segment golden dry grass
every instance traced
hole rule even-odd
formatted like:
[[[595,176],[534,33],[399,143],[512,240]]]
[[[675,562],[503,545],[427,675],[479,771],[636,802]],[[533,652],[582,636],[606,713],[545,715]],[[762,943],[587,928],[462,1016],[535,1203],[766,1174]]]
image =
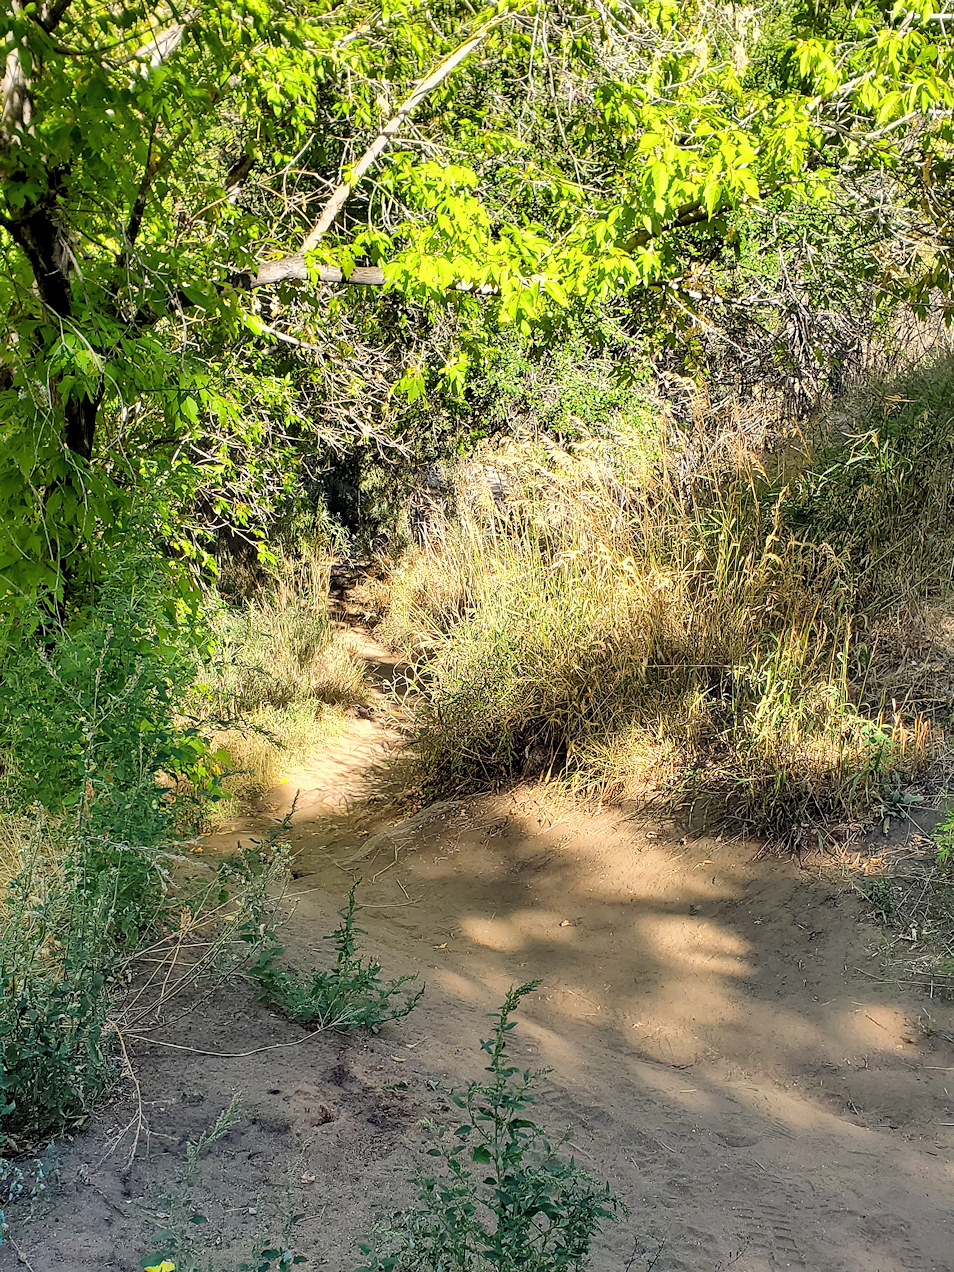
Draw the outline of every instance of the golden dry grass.
[[[833,825],[862,818],[895,783],[925,772],[943,745],[942,733],[916,698],[882,675],[868,638],[886,587],[895,587],[898,563],[912,546],[912,493],[864,451],[844,451],[825,488],[811,466],[816,456],[803,439],[790,439],[782,461],[768,455],[758,432],[735,423],[728,431],[700,440],[691,461],[661,433],[634,446],[588,440],[563,450],[547,439],[510,443],[457,470],[454,513],[432,527],[431,539],[396,571],[384,634],[419,664],[422,688],[417,747],[432,789],[475,787],[528,772],[559,771],[573,788],[601,796],[665,797],[700,808],[709,823],[748,830],[788,844],[815,842]],[[920,551],[923,585],[912,575],[898,604],[899,625],[923,622],[952,539],[947,520],[936,528],[947,540]],[[886,522],[873,528],[863,519],[874,506]],[[495,502],[490,485],[503,483],[508,496]],[[846,512],[848,551],[839,541]],[[867,545],[880,534],[880,553]]]

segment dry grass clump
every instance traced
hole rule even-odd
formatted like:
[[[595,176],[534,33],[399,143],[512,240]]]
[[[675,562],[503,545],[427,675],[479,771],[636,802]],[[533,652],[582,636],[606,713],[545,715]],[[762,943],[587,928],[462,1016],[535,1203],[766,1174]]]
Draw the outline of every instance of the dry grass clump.
[[[333,624],[328,607],[329,561],[312,559],[294,563],[282,562],[242,604],[222,607],[213,619],[217,640],[216,656],[199,687],[202,715],[212,726],[218,725],[214,741],[228,753],[232,772],[225,785],[235,797],[244,800],[258,796],[279,781],[284,767],[304,760],[318,743],[339,730],[347,708],[368,701],[369,687],[365,666],[350,646],[348,634]]]
[[[62,845],[57,842],[44,816],[32,818],[0,809],[0,892],[6,888],[10,881],[23,873],[28,863],[41,859],[47,861],[51,871],[55,871],[63,854]]]
[[[657,460],[651,468],[624,447],[589,441],[561,450],[548,441],[513,444],[458,472],[455,510],[395,575],[385,633],[419,664],[425,689],[419,712],[417,745],[432,788],[467,788],[526,773],[560,771],[574,788],[603,797],[659,793],[695,807],[709,825],[732,825],[790,843],[815,840],[829,825],[861,818],[890,788],[927,767],[941,743],[938,727],[893,684],[890,695],[879,686],[875,653],[860,638],[879,569],[896,578],[893,525],[862,525],[864,488],[878,489],[881,509],[891,508],[904,543],[911,541],[909,474],[885,470],[880,456],[862,472],[815,474],[802,447],[798,471],[785,473],[739,430],[699,444],[690,466],[684,448],[667,450],[652,439]],[[834,490],[851,492],[847,548],[827,529],[844,526],[843,508],[830,506]],[[935,593],[941,551],[934,545],[920,555]],[[951,551],[950,519],[934,525]],[[912,601],[926,594],[911,579],[905,595]]]

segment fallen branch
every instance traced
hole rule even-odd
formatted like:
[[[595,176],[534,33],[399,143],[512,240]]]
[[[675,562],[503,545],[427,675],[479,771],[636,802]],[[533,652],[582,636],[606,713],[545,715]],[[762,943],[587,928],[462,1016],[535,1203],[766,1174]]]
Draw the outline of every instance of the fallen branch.
[[[312,250],[331,226],[349,198],[353,190],[375,163],[407,119],[433,89],[440,85],[483,41],[494,27],[502,21],[501,17],[486,25],[446,57],[424,78],[417,83],[410,94],[378,133],[371,144],[353,167],[349,181],[343,182],[332,191],[315,225],[304,239],[301,251],[275,261],[262,262],[255,277],[247,273],[235,275],[231,280],[235,285],[253,288],[272,285],[285,281],[309,281],[306,253]],[[385,281],[383,270],[378,267],[358,267],[346,276],[339,267],[328,265],[312,266],[312,275],[321,283],[343,283],[351,285],[382,286]]]

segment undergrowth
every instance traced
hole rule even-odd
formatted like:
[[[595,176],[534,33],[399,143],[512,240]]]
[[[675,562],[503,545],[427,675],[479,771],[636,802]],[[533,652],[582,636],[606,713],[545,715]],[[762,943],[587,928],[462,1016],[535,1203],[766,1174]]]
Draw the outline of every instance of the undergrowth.
[[[885,672],[885,606],[924,642],[926,606],[947,603],[954,546],[954,508],[949,497],[954,449],[954,367],[946,362],[864,398],[865,423],[851,433],[844,417],[819,424],[819,438],[766,439],[734,420],[720,433],[677,434],[662,420],[660,438],[585,439],[561,448],[545,439],[511,443],[456,471],[454,495],[427,543],[395,573],[385,632],[419,667],[417,746],[429,790],[466,789],[550,770],[580,792],[603,797],[665,798],[695,809],[700,823],[762,834],[781,844],[817,843],[832,825],[863,820],[933,763],[944,741],[921,668],[905,686]]]
[[[948,872],[939,869],[928,860],[911,857],[885,863],[880,870],[856,881],[855,885],[864,902],[868,917],[881,927],[883,936],[876,952],[885,965],[894,981],[917,985],[937,998],[954,998],[954,881]]]
[[[298,561],[282,558],[259,578],[245,582],[245,591],[213,606],[210,617],[215,653],[203,666],[193,697],[195,713],[204,721],[216,745],[228,759],[224,787],[239,803],[264,794],[280,780],[283,766],[304,760],[317,744],[340,729],[345,710],[368,700],[369,688],[364,664],[351,648],[347,634],[333,623],[328,608],[330,560],[311,556]]]
[[[127,1031],[153,1026],[165,1010],[210,979],[227,977],[255,957],[263,932],[274,932],[289,869],[280,825],[268,842],[249,845],[211,871],[166,848],[149,849],[80,833],[75,828],[47,822],[38,814],[28,837],[21,825],[20,864],[0,899],[0,1153],[16,1151],[77,1126],[129,1068],[121,1039]],[[135,1118],[128,1137],[134,1149],[142,1126]]]

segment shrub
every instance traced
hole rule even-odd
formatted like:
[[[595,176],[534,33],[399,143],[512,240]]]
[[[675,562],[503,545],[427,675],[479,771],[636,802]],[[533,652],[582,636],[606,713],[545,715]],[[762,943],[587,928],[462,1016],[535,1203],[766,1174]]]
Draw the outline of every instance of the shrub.
[[[299,1024],[331,1028],[364,1028],[376,1033],[382,1024],[407,1016],[423,995],[423,987],[401,1000],[401,991],[418,979],[410,975],[385,983],[381,978],[381,966],[375,960],[362,958],[358,951],[358,937],[366,933],[355,925],[357,884],[350,889],[346,907],[340,912],[342,923],[327,939],[333,942],[337,955],[332,969],[304,975],[279,966],[277,961],[285,951],[275,943],[266,944],[250,970],[260,987],[262,999]]]
[[[264,932],[272,939],[288,873],[287,847],[279,841],[287,823],[278,824],[265,842],[244,848],[213,872],[179,869],[180,878],[174,886],[158,849],[139,849],[97,836],[68,833],[37,815],[30,832],[22,821],[18,832],[19,870],[8,883],[0,903],[0,1154],[56,1134],[78,1123],[119,1077],[119,1031],[151,1021],[174,999],[210,977],[233,974],[239,965],[255,958]],[[136,961],[148,945],[151,960],[149,976],[136,976]]]
[[[42,644],[37,640],[0,646],[0,767],[5,798],[15,810],[39,803],[52,812],[69,812],[79,829],[139,845],[157,843],[170,827],[175,813],[174,786],[185,775],[194,786],[215,787],[208,743],[179,719],[179,707],[191,677],[198,632],[175,616],[175,604],[161,593],[165,583],[154,560],[142,552],[117,558],[95,597],[80,607]]]
[[[53,1134],[74,1123],[111,1084],[117,1074],[109,1032],[109,976],[115,957],[110,941],[115,911],[115,878],[104,872],[92,876],[72,852],[57,860],[57,845],[37,835],[20,872],[8,883],[0,923],[0,1150],[18,1149],[38,1137]]]
[[[451,1145],[443,1141],[430,1152],[443,1162],[444,1174],[422,1178],[417,1205],[398,1216],[395,1226],[360,1246],[366,1260],[357,1272],[490,1272],[578,1272],[588,1264],[590,1242],[604,1220],[612,1217],[618,1208],[607,1187],[594,1181],[571,1159],[560,1158],[540,1128],[526,1114],[533,1101],[533,1084],[542,1075],[512,1066],[507,1050],[508,1035],[516,1023],[510,1018],[522,998],[540,983],[533,981],[511,990],[497,1016],[494,1035],[480,1045],[489,1058],[486,1081],[473,1083],[453,1100],[464,1116]]]

